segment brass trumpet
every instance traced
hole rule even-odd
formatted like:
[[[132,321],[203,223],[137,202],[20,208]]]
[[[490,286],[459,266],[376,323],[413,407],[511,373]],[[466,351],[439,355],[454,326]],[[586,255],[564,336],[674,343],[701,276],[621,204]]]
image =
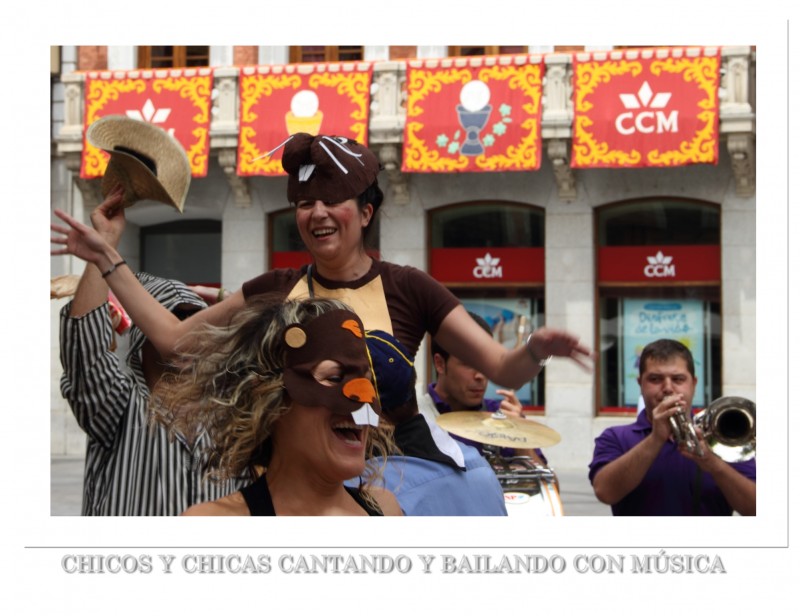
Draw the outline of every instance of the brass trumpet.
[[[754,458],[756,447],[756,410],[755,403],[745,398],[730,396],[719,398],[711,402],[708,407],[696,414],[690,423],[682,412],[669,418],[675,442],[679,444],[685,443],[688,449],[701,455],[700,443],[694,428],[698,427],[712,452],[727,462],[741,462]]]

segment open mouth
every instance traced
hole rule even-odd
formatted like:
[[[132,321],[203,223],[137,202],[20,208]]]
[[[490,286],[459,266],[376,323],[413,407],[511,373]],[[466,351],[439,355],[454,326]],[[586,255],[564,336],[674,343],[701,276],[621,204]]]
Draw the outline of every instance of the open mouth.
[[[340,423],[333,426],[333,430],[338,439],[344,442],[346,445],[351,446],[360,447],[363,439],[364,429],[351,423]]]
[[[312,230],[312,236],[316,238],[321,238],[329,236],[335,233],[337,231],[333,228],[323,228],[319,229]]]

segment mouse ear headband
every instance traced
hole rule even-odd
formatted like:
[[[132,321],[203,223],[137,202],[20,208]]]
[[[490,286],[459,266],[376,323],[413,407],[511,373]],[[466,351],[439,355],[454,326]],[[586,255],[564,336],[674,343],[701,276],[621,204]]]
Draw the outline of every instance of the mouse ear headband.
[[[287,189],[287,198],[292,205],[305,200],[319,200],[329,203],[339,203],[359,196],[376,181],[380,170],[380,164],[375,154],[367,147],[353,140],[342,137],[323,135],[314,136],[307,133],[295,133],[282,143],[264,156],[269,156],[283,146],[282,165],[289,177]]]

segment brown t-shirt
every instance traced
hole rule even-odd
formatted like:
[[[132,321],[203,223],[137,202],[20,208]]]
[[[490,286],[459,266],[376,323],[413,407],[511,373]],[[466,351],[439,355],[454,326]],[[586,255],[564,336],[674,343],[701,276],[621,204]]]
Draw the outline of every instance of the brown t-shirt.
[[[460,302],[452,293],[427,274],[413,267],[373,260],[370,270],[358,280],[344,282],[328,280],[312,272],[313,296],[339,299],[351,306],[361,319],[366,329],[381,329],[395,336],[408,350],[412,357],[416,354],[425,332],[435,336],[443,320]],[[307,266],[300,269],[278,269],[265,273],[243,284],[245,298],[268,292],[286,293],[286,298],[310,297],[307,279]]]

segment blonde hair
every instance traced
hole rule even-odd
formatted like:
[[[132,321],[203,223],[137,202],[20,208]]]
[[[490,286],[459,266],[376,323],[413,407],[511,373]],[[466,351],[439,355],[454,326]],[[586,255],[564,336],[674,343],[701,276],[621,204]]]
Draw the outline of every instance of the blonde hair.
[[[180,433],[191,439],[205,429],[212,443],[208,458],[212,476],[218,479],[240,476],[244,473],[268,466],[272,450],[271,436],[275,422],[290,409],[291,401],[284,387],[283,371],[286,355],[286,348],[281,334],[288,325],[305,323],[329,311],[349,308],[338,300],[318,299],[283,301],[276,298],[261,297],[252,300],[224,327],[206,325],[191,340],[189,349],[182,352],[176,362],[181,368],[173,374],[166,374],[154,389],[151,407],[156,421],[167,427],[172,435]],[[389,428],[367,429],[366,456],[386,456],[395,450]],[[382,475],[382,467],[367,463],[365,487],[372,485]]]

